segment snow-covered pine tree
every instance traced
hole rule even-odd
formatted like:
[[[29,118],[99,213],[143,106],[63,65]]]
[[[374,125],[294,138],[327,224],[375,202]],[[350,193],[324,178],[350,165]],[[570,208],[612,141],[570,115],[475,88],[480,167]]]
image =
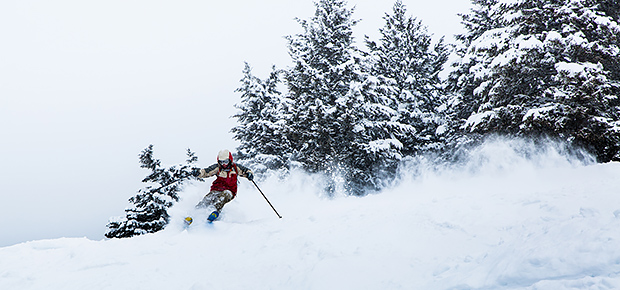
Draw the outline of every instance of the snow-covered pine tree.
[[[125,211],[125,216],[111,219],[107,225],[108,229],[104,235],[108,238],[125,238],[160,231],[169,223],[169,216],[167,210],[179,199],[178,192],[182,189],[183,183],[193,177],[191,173],[197,158],[191,150],[187,149],[187,154],[188,158],[185,163],[162,169],[160,160],[153,158],[153,145],[150,145],[139,154],[140,167],[151,170],[151,173],[141,181],[150,185],[140,189],[137,194],[129,199],[130,205]]]
[[[597,157],[599,161],[620,160],[620,115],[619,111],[620,81],[620,29],[617,12],[609,12],[616,2],[605,0],[588,0],[530,1],[521,0],[515,1],[479,2],[478,5],[487,5],[484,9],[502,17],[496,22],[503,25],[488,30],[471,40],[459,68],[452,77],[456,88],[471,115],[460,114],[467,119],[463,127],[467,132],[483,134],[494,133],[522,136],[550,136],[587,149]]]
[[[620,22],[618,18],[619,10],[602,10],[613,3],[616,9],[620,7],[617,1],[599,0],[583,0],[579,1],[567,1],[560,7],[542,3],[532,6],[528,3],[522,3],[519,8],[524,11],[522,18],[540,20],[541,25],[533,25],[522,27],[522,34],[541,35],[538,39],[543,43],[535,50],[534,57],[544,59],[545,64],[553,64],[552,68],[544,67],[553,72],[552,82],[545,90],[545,103],[527,111],[523,117],[522,131],[528,133],[557,135],[573,144],[587,149],[596,156],[599,162],[606,162],[612,160],[620,161]],[[546,19],[544,15],[551,11],[555,12],[552,19]]]
[[[299,162],[303,168],[311,172],[326,172],[335,168],[341,160],[338,159],[339,147],[349,145],[342,133],[351,133],[349,124],[342,124],[337,120],[344,114],[339,110],[339,101],[343,100],[349,91],[349,86],[353,79],[357,77],[353,57],[356,52],[353,43],[352,27],[358,22],[352,18],[352,11],[346,7],[346,2],[342,0],[322,0],[315,3],[316,9],[315,14],[309,21],[297,19],[304,30],[302,34],[288,37],[289,43],[289,53],[292,57],[294,66],[288,70],[285,78],[294,109],[291,120],[291,139],[295,150],[294,161]]]
[[[478,95],[473,91],[480,86],[483,81],[480,76],[484,67],[488,66],[484,53],[470,53],[470,47],[474,40],[478,41],[486,32],[505,27],[505,15],[508,6],[500,0],[471,0],[474,7],[466,14],[460,14],[464,26],[467,32],[455,36],[460,43],[455,49],[456,55],[461,58],[452,64],[452,69],[445,83],[446,105],[445,129],[446,145],[443,151],[444,158],[454,161],[459,156],[457,152],[469,146],[474,145],[483,138],[481,134],[465,131],[463,126],[468,118],[480,107],[481,101]]]
[[[346,147],[337,148],[341,151],[339,158],[344,169],[340,174],[343,178],[344,189],[351,194],[360,195],[370,191],[378,190],[388,185],[394,180],[398,164],[402,157],[403,144],[395,137],[399,132],[403,132],[405,126],[396,120],[398,115],[396,111],[388,105],[393,101],[383,94],[384,90],[378,85],[378,79],[367,74],[362,74],[364,82],[352,82],[350,91],[339,104],[343,113],[341,121],[349,126],[342,134],[348,142]]]
[[[384,15],[385,26],[379,30],[382,38],[377,42],[366,39],[366,44],[370,51],[371,74],[377,78],[382,92],[392,99],[389,103],[390,107],[398,112],[397,120],[402,124],[400,130],[394,130],[394,134],[404,145],[402,150],[404,154],[411,155],[428,149],[438,142],[437,130],[443,119],[439,116],[442,105],[442,85],[439,75],[448,58],[449,52],[443,41],[443,36],[436,44],[432,43],[432,35],[428,33],[426,27],[414,17],[406,16],[406,8],[401,0],[396,0],[392,12]]]
[[[470,47],[474,40],[479,40],[487,32],[502,28],[506,25],[504,17],[507,12],[507,6],[498,0],[472,0],[473,7],[469,14],[459,14],[462,19],[462,23],[468,32],[462,34],[456,35],[456,39],[461,42],[456,49],[456,54],[461,58],[453,64],[454,68],[453,72],[449,76],[447,82],[447,91],[452,94],[449,101],[448,114],[451,116],[447,119],[450,123],[449,128],[453,130],[457,129],[464,124],[465,120],[473,113],[477,110],[481,102],[479,98],[474,94],[474,90],[480,86],[483,81],[480,77],[481,73],[474,74],[469,70],[481,71],[486,65],[486,55],[483,53],[470,53]]]
[[[289,38],[289,53],[292,57],[294,66],[287,71],[286,80],[294,110],[291,121],[292,128],[290,140],[294,143],[296,154],[295,159],[302,164],[304,168],[312,172],[318,172],[325,171],[336,163],[336,147],[347,145],[340,134],[343,130],[337,119],[343,114],[338,110],[338,101],[344,98],[349,90],[349,86],[353,79],[358,77],[354,65],[353,55],[357,52],[353,45],[352,27],[358,22],[352,18],[352,11],[346,7],[346,2],[342,0],[322,0],[315,3],[316,9],[315,14],[310,21],[298,20],[305,32]]]
[[[467,33],[456,35],[456,39],[460,41],[463,45],[458,48],[457,51],[461,56],[465,54],[467,49],[473,40],[479,37],[487,31],[504,26],[504,18],[502,14],[506,4],[500,2],[500,0],[470,0],[474,6],[469,13],[459,15],[462,19],[462,23],[467,31]]]
[[[233,128],[234,138],[240,142],[237,152],[239,160],[243,160],[244,164],[252,168],[256,174],[261,174],[269,170],[288,169],[288,161],[293,151],[287,138],[289,131],[287,119],[289,118],[289,103],[278,90],[277,86],[281,83],[280,76],[282,72],[273,67],[270,75],[266,80],[262,80],[252,74],[252,70],[249,64],[245,63],[241,85],[236,91],[241,93],[241,102],[235,106],[240,111],[232,117],[238,120],[239,125]]]
[[[288,70],[285,78],[288,89],[288,97],[292,101],[289,139],[294,150],[293,161],[312,173],[321,172],[328,176],[326,191],[331,194],[340,187],[347,193],[357,195],[364,194],[366,190],[379,187],[378,176],[380,169],[400,158],[401,143],[393,138],[390,126],[394,125],[390,118],[396,113],[385,104],[386,100],[376,92],[376,79],[369,76],[360,51],[355,47],[352,28],[358,22],[352,18],[353,9],[348,8],[345,0],[322,0],[315,3],[316,8],[315,15],[309,21],[298,20],[304,30],[301,34],[289,37],[289,53],[293,60],[293,67]]]

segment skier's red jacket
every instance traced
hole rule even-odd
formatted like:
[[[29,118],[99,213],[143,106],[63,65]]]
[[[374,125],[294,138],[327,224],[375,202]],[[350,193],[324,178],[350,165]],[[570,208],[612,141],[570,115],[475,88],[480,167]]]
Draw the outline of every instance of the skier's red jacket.
[[[199,178],[205,178],[210,177],[215,175],[217,176],[216,180],[212,184],[211,191],[223,191],[228,190],[232,192],[234,198],[237,192],[237,176],[246,177],[253,172],[246,167],[239,164],[235,164],[231,162],[231,163],[227,169],[222,168],[219,164],[215,164],[203,169],[200,169],[200,173]]]

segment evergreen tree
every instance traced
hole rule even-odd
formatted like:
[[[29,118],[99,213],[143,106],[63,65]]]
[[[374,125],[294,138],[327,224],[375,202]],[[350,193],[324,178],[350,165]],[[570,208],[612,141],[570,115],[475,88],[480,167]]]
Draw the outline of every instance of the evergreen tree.
[[[294,67],[287,72],[286,79],[289,92],[295,110],[292,116],[292,124],[291,141],[294,142],[296,153],[295,159],[303,164],[304,168],[312,172],[326,171],[336,160],[336,148],[342,145],[347,146],[340,133],[345,130],[337,119],[343,115],[339,109],[339,101],[343,100],[349,91],[349,86],[353,79],[358,78],[354,60],[356,50],[353,45],[352,27],[358,22],[352,19],[352,11],[346,7],[346,2],[342,0],[322,0],[315,3],[316,11],[310,22],[303,20],[298,20],[305,32],[294,37],[288,37],[290,54],[293,59]]]
[[[451,95],[448,111],[450,124],[448,127],[453,131],[463,125],[465,120],[473,113],[477,110],[481,102],[478,95],[473,92],[484,82],[480,76],[484,74],[484,69],[490,65],[487,58],[486,50],[472,51],[475,46],[471,44],[475,41],[479,42],[489,38],[495,33],[500,33],[507,23],[504,17],[507,13],[507,5],[499,2],[499,0],[472,0],[474,7],[469,14],[460,14],[463,24],[467,31],[467,33],[456,35],[456,39],[460,41],[461,45],[457,46],[456,53],[460,56],[460,60],[453,64],[454,68],[447,81],[447,90]]]
[[[140,167],[151,170],[151,173],[141,181],[150,185],[139,190],[137,194],[129,199],[130,205],[125,211],[125,217],[111,219],[107,225],[108,229],[105,235],[108,238],[125,238],[160,231],[169,223],[169,215],[167,211],[179,198],[178,193],[182,188],[183,183],[192,177],[193,164],[197,161],[197,158],[191,150],[187,149],[187,154],[188,158],[184,164],[177,165],[162,169],[160,160],[153,158],[153,145],[150,145],[139,154]]]
[[[462,42],[463,46],[457,51],[461,56],[465,54],[466,48],[476,39],[486,32],[493,29],[503,27],[505,23],[503,16],[504,9],[506,8],[506,4],[500,3],[500,0],[470,0],[474,6],[469,14],[458,14],[462,19],[462,23],[468,32],[464,34],[460,34],[456,35],[456,39]]]
[[[492,5],[484,0],[477,5],[487,5],[481,10],[493,11],[492,15],[501,15],[495,23],[501,23],[501,27],[493,28],[482,33],[471,31],[471,40],[458,70],[451,77],[454,91],[462,96],[466,108],[456,115],[465,119],[463,128],[468,132],[483,134],[496,133],[520,136],[549,136],[562,139],[574,145],[587,148],[602,162],[620,159],[620,121],[619,109],[620,27],[617,21],[617,12],[611,13],[612,2],[604,0],[566,0],[550,1],[536,0],[532,1],[512,1],[508,4]]]
[[[290,143],[287,138],[289,131],[287,120],[289,116],[289,103],[276,88],[281,83],[280,76],[282,72],[274,67],[268,79],[263,81],[252,74],[250,65],[246,63],[243,72],[244,76],[241,80],[242,86],[235,91],[241,92],[241,103],[235,106],[240,110],[234,117],[238,120],[239,125],[232,129],[236,140],[240,141],[240,145],[237,149],[239,159],[244,160],[245,164],[252,167],[256,173],[260,174],[268,170],[288,169],[288,161],[292,152]]]
[[[389,106],[392,101],[383,94],[384,90],[378,85],[378,79],[367,74],[363,74],[364,82],[352,82],[351,90],[347,95],[347,101],[342,103],[343,123],[350,126],[341,134],[348,140],[347,148],[339,148],[342,152],[339,157],[345,170],[345,174],[341,174],[344,179],[344,187],[349,193],[359,195],[371,191],[378,190],[388,185],[394,179],[398,163],[402,159],[403,143],[396,137],[398,132],[403,132],[407,128],[396,120],[398,112]]]
[[[399,150],[403,145],[392,136],[390,127],[396,124],[390,119],[394,112],[386,103],[387,99],[379,93],[376,80],[368,74],[368,69],[364,66],[362,54],[354,45],[352,30],[357,21],[352,18],[353,10],[346,7],[346,0],[322,0],[315,3],[316,11],[310,21],[298,20],[304,30],[302,34],[289,37],[289,49],[294,65],[287,73],[285,78],[289,91],[289,97],[292,102],[292,115],[288,120],[291,128],[289,137],[294,153],[292,157],[294,162],[310,172],[319,172],[326,173],[328,177],[326,191],[331,194],[340,187],[350,194],[364,194],[366,190],[379,188],[381,184],[378,173],[381,168],[387,168],[400,158]]]
[[[436,133],[442,119],[439,115],[441,107],[442,87],[439,75],[448,58],[449,51],[441,38],[436,44],[432,46],[432,35],[428,34],[425,26],[416,18],[406,15],[406,6],[399,0],[394,3],[392,14],[388,13],[384,16],[385,24],[380,30],[381,38],[379,42],[370,41],[367,37],[366,44],[370,50],[372,75],[378,78],[382,93],[390,98],[389,106],[397,112],[397,120],[403,125],[393,133],[404,144],[403,153],[409,155],[425,150],[438,141]]]

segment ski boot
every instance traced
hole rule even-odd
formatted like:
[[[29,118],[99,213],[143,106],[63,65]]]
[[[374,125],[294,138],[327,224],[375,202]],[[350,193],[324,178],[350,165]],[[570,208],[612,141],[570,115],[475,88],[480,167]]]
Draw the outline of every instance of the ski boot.
[[[219,215],[219,212],[217,211],[213,211],[209,216],[208,218],[207,218],[210,223],[217,219]]]
[[[189,226],[193,221],[192,217],[186,217],[184,220],[184,222],[185,226]]]

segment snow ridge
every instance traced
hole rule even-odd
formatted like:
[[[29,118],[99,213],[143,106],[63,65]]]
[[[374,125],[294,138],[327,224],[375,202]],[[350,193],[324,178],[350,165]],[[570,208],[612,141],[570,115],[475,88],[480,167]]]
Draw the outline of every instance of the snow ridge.
[[[467,164],[449,169],[438,169],[422,162],[413,162],[400,184],[381,193],[362,197],[324,197],[319,194],[318,177],[295,173],[285,182],[270,180],[260,183],[261,187],[284,218],[279,220],[252,185],[247,182],[240,184],[239,196],[227,206],[219,221],[207,226],[200,222],[201,216],[187,231],[182,228],[182,217],[194,213],[193,206],[208,188],[208,183],[198,183],[186,188],[177,204],[170,209],[172,223],[162,232],[132,238],[95,241],[84,238],[67,238],[28,242],[0,249],[0,289],[351,289],[616,289],[620,288],[620,197],[616,192],[620,185],[620,163],[595,164],[571,158],[555,147],[537,148],[521,141],[493,141],[473,150]]]

